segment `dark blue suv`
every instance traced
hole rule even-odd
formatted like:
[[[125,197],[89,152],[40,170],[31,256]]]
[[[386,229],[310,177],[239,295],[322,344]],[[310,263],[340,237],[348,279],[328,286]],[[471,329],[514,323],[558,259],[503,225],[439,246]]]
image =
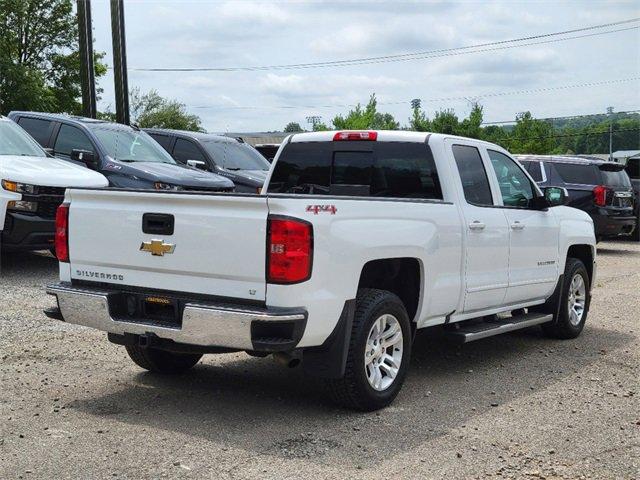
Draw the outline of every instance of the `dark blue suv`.
[[[226,192],[235,191],[233,182],[221,176],[177,163],[164,149],[147,134],[138,128],[111,122],[67,115],[18,111],[9,113],[9,117],[27,131],[44,148],[57,157],[86,166],[104,175],[112,187],[143,189],[170,190],[188,190]]]
[[[207,133],[162,129],[144,129],[148,134],[161,145],[177,161],[183,164],[188,164],[226,177],[233,181],[236,186],[236,192],[259,193],[264,183],[270,164],[257,150],[240,139]]]

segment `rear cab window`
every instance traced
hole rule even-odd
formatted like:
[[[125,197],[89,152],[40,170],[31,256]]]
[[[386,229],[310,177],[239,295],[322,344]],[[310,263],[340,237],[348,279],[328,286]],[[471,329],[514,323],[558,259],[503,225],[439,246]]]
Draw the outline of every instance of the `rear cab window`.
[[[431,150],[425,143],[403,142],[316,142],[290,143],[282,151],[271,178],[268,189],[269,193],[307,194],[341,196],[354,196],[442,200],[442,192]]]

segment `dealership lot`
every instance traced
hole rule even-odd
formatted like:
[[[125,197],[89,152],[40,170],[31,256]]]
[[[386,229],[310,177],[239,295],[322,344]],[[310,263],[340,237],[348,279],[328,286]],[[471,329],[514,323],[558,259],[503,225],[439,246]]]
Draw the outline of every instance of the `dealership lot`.
[[[544,478],[636,478],[640,476],[640,245],[629,242],[599,243],[598,272],[589,320],[582,336],[572,341],[546,340],[536,328],[457,347],[442,343],[439,330],[421,331],[416,341],[410,374],[405,387],[392,407],[375,413],[359,414],[339,409],[324,401],[321,387],[297,370],[286,370],[268,359],[256,359],[243,354],[210,355],[183,377],[159,377],[143,372],[129,361],[123,348],[108,343],[104,334],[46,319],[40,310],[53,304],[42,287],[57,280],[57,262],[48,254],[7,255],[3,258],[0,299],[0,478],[183,478],[347,478],[473,478],[486,476]]]

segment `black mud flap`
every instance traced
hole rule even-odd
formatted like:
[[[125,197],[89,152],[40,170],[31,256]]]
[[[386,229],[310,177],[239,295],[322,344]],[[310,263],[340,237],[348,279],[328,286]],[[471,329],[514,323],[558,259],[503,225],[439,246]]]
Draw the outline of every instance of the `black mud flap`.
[[[356,301],[353,299],[345,302],[342,313],[336,326],[323,345],[304,349],[302,365],[305,373],[318,377],[325,378],[340,378],[344,375],[355,310]]]

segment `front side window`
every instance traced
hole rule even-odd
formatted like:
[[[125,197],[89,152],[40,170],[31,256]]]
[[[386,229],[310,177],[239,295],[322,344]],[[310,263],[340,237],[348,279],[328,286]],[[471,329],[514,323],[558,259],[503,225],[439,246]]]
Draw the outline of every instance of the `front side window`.
[[[173,153],[173,157],[180,163],[187,164],[187,161],[190,160],[203,161],[207,163],[205,157],[194,143],[194,142],[180,138],[178,138],[174,147]]]
[[[13,155],[22,156],[45,157],[46,155],[40,146],[23,130],[17,125],[11,121],[0,121],[0,155]]]
[[[175,164],[173,158],[156,142],[145,132],[132,129],[96,127],[91,127],[93,132],[96,136],[107,153],[112,158],[124,162],[151,162]]]
[[[468,203],[481,206],[493,206],[493,201],[489,181],[486,172],[479,150],[475,147],[462,145],[454,145],[452,148],[457,167],[461,178],[465,198]]]
[[[83,150],[93,152],[94,150],[93,146],[87,135],[78,128],[70,125],[63,124],[60,128],[55,142],[54,149],[55,153],[67,156],[71,155],[72,150]]]
[[[506,206],[525,208],[529,206],[530,202],[535,196],[535,190],[530,180],[516,162],[509,157],[497,151],[488,150],[488,154],[491,161],[492,166],[497,177],[504,204]]]

